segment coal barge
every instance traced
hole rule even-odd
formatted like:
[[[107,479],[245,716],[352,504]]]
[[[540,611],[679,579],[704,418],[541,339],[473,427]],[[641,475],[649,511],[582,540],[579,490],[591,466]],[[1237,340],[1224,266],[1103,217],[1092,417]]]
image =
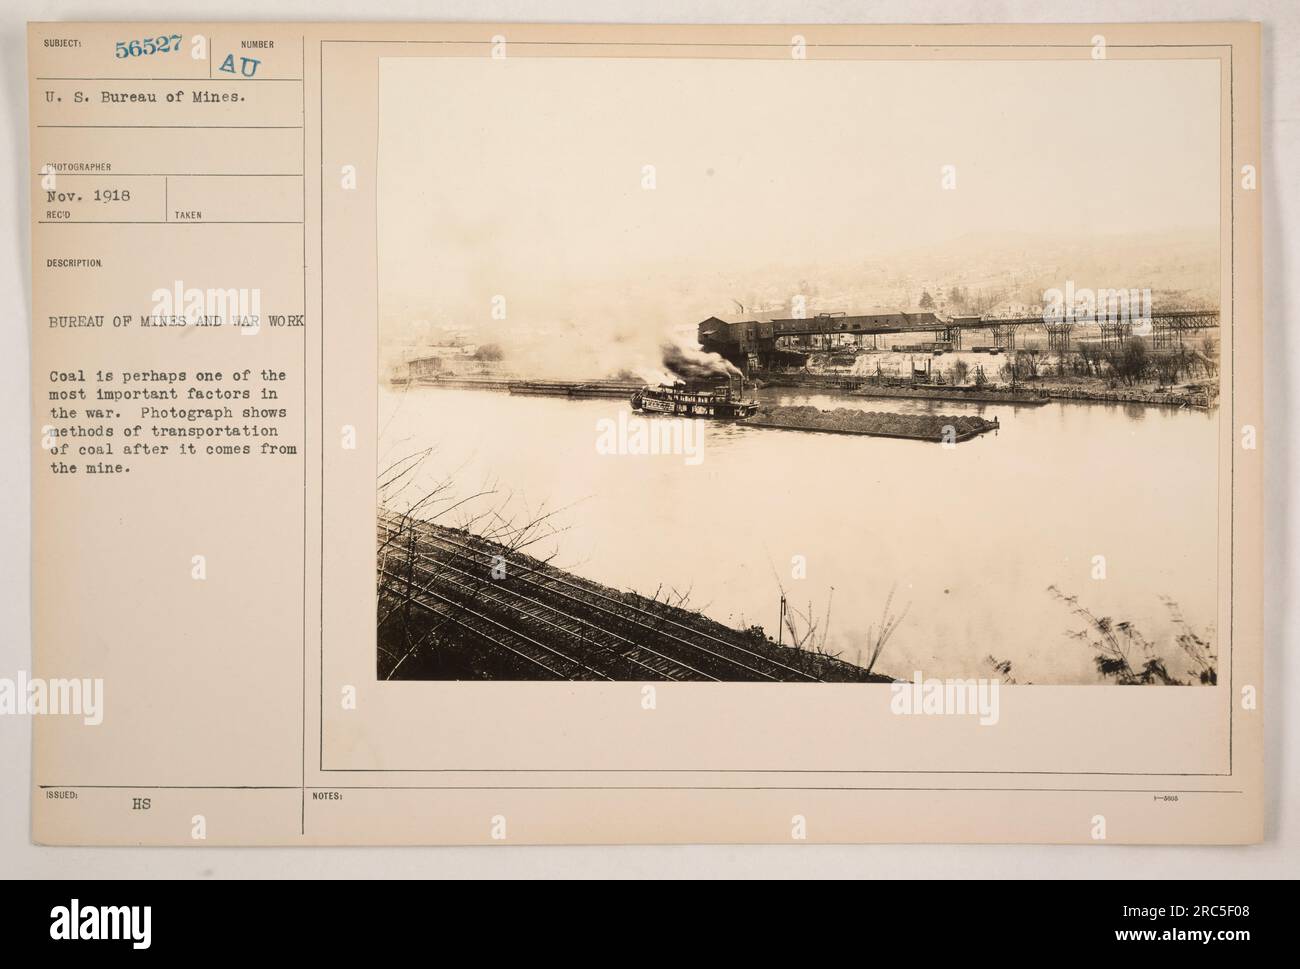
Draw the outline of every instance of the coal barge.
[[[744,420],[754,415],[758,408],[757,402],[743,400],[743,378],[739,378],[739,388],[733,388],[730,379],[725,387],[717,386],[707,389],[692,388],[682,381],[653,388],[647,387],[635,393],[631,399],[631,408],[648,413],[723,420]]]

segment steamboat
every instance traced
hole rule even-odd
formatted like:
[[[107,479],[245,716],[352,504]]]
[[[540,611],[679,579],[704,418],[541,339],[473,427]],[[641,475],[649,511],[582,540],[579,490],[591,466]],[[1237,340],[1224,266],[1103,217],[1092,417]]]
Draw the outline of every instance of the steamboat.
[[[737,388],[733,388],[730,378],[726,385],[707,388],[692,388],[682,381],[653,388],[647,387],[636,392],[631,399],[632,409],[652,413],[723,420],[741,420],[751,417],[758,409],[757,401],[744,401],[743,376]]]

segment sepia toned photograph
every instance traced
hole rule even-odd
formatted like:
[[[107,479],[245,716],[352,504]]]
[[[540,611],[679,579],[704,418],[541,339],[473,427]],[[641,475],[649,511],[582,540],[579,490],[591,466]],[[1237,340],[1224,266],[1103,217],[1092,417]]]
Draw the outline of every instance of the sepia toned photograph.
[[[370,23],[341,8],[315,22],[200,18],[31,21],[12,152],[28,183],[24,224],[10,234],[31,326],[17,331],[17,475],[31,509],[11,591],[23,610],[0,681],[0,718],[12,749],[7,820],[15,871],[90,875],[164,872],[144,847],[178,850],[173,870],[205,882],[241,872],[318,875],[324,865],[351,879],[441,873],[647,878],[658,845],[670,877],[708,875],[707,856],[758,876],[756,845],[783,876],[1162,878],[1289,875],[1287,639],[1286,393],[1285,152],[1296,140],[1282,54],[1300,19],[1254,16],[1216,0],[1192,23],[1175,6],[1121,24],[1099,3],[1049,23],[1023,5],[973,16],[882,1],[870,10],[773,8],[758,25],[733,11],[643,9],[614,23],[559,10],[419,23],[400,4]],[[1043,895],[967,911],[974,934],[1011,905],[1049,938],[1237,940],[1255,902],[1222,888],[1170,894],[1146,890]],[[67,886],[26,919],[42,938],[162,948],[176,937],[174,909]],[[1164,845],[1135,867],[1131,845]]]
[[[380,57],[376,244],[378,255],[377,677],[382,680],[585,680],[905,683],[931,677],[1003,684],[1199,686],[1217,684],[1222,652],[1219,618],[1224,269],[1219,60],[1188,57],[1050,60],[816,59],[792,51],[760,59],[512,57],[504,44],[488,58]]]

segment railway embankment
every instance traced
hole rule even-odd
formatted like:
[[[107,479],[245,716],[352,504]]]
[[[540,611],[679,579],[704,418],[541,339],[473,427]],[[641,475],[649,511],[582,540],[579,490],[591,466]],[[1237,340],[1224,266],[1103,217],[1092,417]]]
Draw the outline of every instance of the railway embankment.
[[[663,598],[614,589],[564,570],[503,544],[457,529],[381,511],[378,520],[378,673],[381,679],[823,682],[892,682],[892,677],[868,670],[825,652],[778,644],[757,626],[737,630]]]

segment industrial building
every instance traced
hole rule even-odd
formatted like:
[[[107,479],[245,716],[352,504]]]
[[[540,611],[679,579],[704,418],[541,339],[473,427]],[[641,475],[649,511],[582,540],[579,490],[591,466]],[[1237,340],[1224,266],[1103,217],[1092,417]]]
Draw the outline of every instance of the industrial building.
[[[713,316],[697,324],[697,337],[704,350],[718,353],[739,366],[768,367],[784,352],[799,353],[820,350],[833,350],[844,347],[885,347],[877,342],[880,336],[918,331],[944,332],[950,324],[929,311],[913,312],[889,311],[859,315],[821,314],[810,317],[728,323]]]

